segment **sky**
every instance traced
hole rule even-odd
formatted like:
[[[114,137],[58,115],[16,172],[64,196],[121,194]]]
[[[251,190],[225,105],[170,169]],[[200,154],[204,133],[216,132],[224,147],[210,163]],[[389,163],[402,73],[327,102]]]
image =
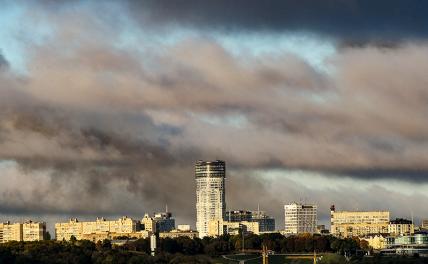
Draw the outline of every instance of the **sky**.
[[[428,2],[421,0],[363,0],[203,1],[182,0],[172,1],[10,1],[0,0],[0,221],[29,219],[48,221],[48,225],[74,217],[91,220],[98,216],[113,218],[126,215],[138,218],[147,213],[164,210],[166,203],[179,223],[195,225],[195,191],[194,164],[196,160],[225,160],[227,164],[226,197],[228,210],[260,208],[276,218],[278,230],[284,227],[283,205],[294,201],[318,204],[319,223],[329,225],[329,206],[334,204],[338,210],[391,210],[391,217],[414,218],[416,222],[428,217],[428,78],[426,72],[428,65]]]

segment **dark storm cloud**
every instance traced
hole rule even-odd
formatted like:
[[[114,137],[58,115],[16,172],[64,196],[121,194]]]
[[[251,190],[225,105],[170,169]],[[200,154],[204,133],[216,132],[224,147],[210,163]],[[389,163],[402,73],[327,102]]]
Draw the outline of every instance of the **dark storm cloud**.
[[[147,1],[129,1],[131,8],[135,15],[145,23],[186,26],[208,30],[216,29],[221,30],[264,31],[307,31],[329,35],[345,39],[379,39],[426,38],[428,34],[427,26],[428,20],[426,14],[428,10],[428,2],[421,0],[381,0],[377,1],[367,0],[303,0],[299,1],[289,0],[269,0],[265,1],[249,0],[227,1],[228,0],[212,1],[182,0],[177,1],[157,0],[149,0]]]
[[[9,67],[9,63],[3,55],[0,49],[0,71],[4,69]]]
[[[379,179],[386,179],[401,180],[405,179],[410,182],[416,183],[427,182],[428,180],[428,170],[415,168],[414,169],[392,168],[385,169],[379,168],[374,168],[372,169],[367,169],[351,170],[331,172],[331,173],[335,173],[338,175],[342,175],[344,174],[361,179],[367,179],[367,180],[376,178]]]
[[[40,182],[46,184],[44,188],[35,188],[28,192],[13,188],[13,181],[9,181],[9,187],[0,194],[2,202],[1,212],[23,214],[31,210],[41,214],[50,213],[73,213],[78,215],[96,213],[112,215],[122,213],[142,214],[141,210],[158,210],[160,204],[169,203],[171,207],[181,207],[187,215],[191,214],[193,208],[187,208],[182,204],[183,200],[176,198],[173,192],[165,192],[165,189],[173,189],[182,192],[183,198],[190,194],[191,185],[173,186],[171,179],[180,182],[192,175],[192,164],[198,155],[190,149],[173,153],[166,141],[150,142],[140,138],[136,134],[129,135],[103,127],[73,123],[77,118],[67,110],[59,108],[31,107],[27,109],[20,105],[10,106],[6,109],[0,104],[1,115],[0,128],[0,145],[4,147],[0,152],[1,160],[14,160],[19,166],[19,171],[14,172],[29,177],[37,178],[36,174],[47,175]],[[104,207],[99,204],[106,195],[116,197],[112,192],[130,192],[138,202],[138,207],[133,202],[120,208],[113,206]],[[144,134],[145,128],[154,127],[149,118],[139,120],[143,123],[140,133]],[[69,197],[67,203],[57,204],[57,196]],[[114,187],[119,183],[123,186],[120,190]],[[87,203],[87,199],[94,202]]]

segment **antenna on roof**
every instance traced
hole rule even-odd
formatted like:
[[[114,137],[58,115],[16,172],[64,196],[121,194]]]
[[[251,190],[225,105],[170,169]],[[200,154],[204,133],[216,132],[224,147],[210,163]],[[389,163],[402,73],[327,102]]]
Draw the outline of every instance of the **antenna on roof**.
[[[166,202],[165,208],[165,212],[168,212],[168,206]]]

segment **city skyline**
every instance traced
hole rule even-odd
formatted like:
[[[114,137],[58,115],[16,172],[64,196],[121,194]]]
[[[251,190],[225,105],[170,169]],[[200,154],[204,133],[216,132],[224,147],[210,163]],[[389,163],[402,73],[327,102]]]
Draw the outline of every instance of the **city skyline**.
[[[236,1],[232,4],[222,0],[204,5],[188,0],[175,4],[169,1],[14,1],[0,0],[0,214],[0,220],[32,219],[53,223],[71,218],[92,219],[97,216],[117,218],[123,215],[140,216],[145,212],[159,211],[167,203],[175,214],[178,223],[194,223],[196,218],[194,161],[224,159],[228,164],[225,210],[256,210],[258,205],[277,221],[277,229],[282,229],[283,205],[294,200],[317,204],[319,224],[329,224],[331,204],[350,210],[391,210],[391,217],[414,218],[416,223],[428,217],[428,141],[427,104],[428,32],[427,3],[392,0],[322,1]]]

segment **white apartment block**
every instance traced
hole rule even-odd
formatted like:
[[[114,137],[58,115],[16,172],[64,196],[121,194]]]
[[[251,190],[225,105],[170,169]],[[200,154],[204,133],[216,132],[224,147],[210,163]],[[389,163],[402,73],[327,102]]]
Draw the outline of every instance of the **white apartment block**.
[[[216,160],[218,161],[198,161],[195,166],[196,186],[196,207],[197,215],[196,228],[199,234],[199,237],[202,238],[208,235],[209,222],[212,220],[223,220],[225,215],[225,210],[226,206],[225,199],[225,187],[226,167],[224,161]]]
[[[285,212],[285,227],[284,234],[286,235],[297,234],[308,233],[312,234],[316,232],[317,224],[317,205],[309,205],[296,203],[292,203],[284,206]]]

